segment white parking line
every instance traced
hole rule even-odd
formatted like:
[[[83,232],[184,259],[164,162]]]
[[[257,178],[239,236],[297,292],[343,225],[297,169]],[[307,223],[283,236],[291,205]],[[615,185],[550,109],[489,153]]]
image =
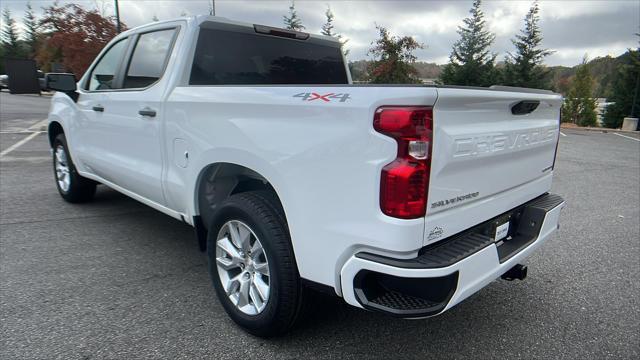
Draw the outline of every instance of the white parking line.
[[[33,132],[28,136],[1,152],[0,153],[0,158],[11,152],[16,149],[23,145],[41,133],[42,132]]]
[[[640,139],[624,135],[618,133],[614,133],[612,134],[616,135],[629,139],[637,141],[640,141]]]
[[[38,133],[42,133],[47,131],[23,130],[2,130],[1,132],[0,130],[0,134],[23,134]]]
[[[44,119],[42,120],[28,128],[29,131],[46,131],[49,121],[48,119]]]
[[[564,137],[568,136],[567,135],[560,131],[560,135]]]

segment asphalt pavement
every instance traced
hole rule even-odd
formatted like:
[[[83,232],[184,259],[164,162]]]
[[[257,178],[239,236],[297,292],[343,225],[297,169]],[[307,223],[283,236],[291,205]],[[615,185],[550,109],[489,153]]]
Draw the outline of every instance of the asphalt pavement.
[[[4,151],[33,134],[32,138],[0,157],[0,359],[69,359],[206,358],[226,359],[371,358],[385,359],[504,358],[573,359],[636,358],[640,357],[640,142],[636,135],[562,130],[552,190],[567,199],[559,232],[527,261],[529,276],[524,282],[498,280],[443,315],[424,320],[406,321],[353,308],[334,298],[323,298],[307,322],[286,337],[266,341],[246,334],[229,320],[215,297],[207,272],[205,255],[198,251],[191,228],[101,185],[95,201],[81,205],[66,204],[56,192],[46,134],[25,131],[46,117],[48,97],[8,95],[0,92],[0,148]]]

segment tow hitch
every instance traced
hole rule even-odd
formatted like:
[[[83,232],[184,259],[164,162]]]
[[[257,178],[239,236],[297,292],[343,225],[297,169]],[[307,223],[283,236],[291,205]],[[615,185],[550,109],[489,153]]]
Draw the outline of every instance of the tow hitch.
[[[526,278],[527,274],[527,266],[521,264],[517,264],[501,276],[501,278],[505,280],[510,281],[517,279],[519,280],[523,280]]]

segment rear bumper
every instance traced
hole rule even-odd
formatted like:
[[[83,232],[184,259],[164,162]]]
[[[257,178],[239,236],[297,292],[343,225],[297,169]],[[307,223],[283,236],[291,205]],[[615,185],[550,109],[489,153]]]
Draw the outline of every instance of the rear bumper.
[[[341,271],[341,283],[343,296],[346,302],[354,306],[407,318],[421,318],[439,314],[457,304],[500,276],[520,262],[546,241],[558,227],[560,213],[565,201],[557,195],[546,194],[538,198],[469,230],[439,242],[422,250],[416,259],[394,259],[378,255],[363,253],[355,254],[346,262]],[[506,217],[517,218],[513,231],[510,230],[511,240],[496,244],[486,231],[494,222],[503,222]]]

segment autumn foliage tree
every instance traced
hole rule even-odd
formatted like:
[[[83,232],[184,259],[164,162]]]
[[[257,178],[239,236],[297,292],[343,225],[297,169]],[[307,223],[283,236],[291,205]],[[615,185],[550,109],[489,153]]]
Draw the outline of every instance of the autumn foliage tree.
[[[69,4],[62,6],[55,4],[45,9],[45,13],[40,23],[46,34],[44,39],[36,54],[36,59],[40,64],[47,63],[53,57],[59,56],[65,68],[80,77],[106,44],[117,35],[114,17],[101,15],[97,10],[87,10],[76,4]],[[123,29],[127,28],[122,24]]]
[[[420,83],[421,81],[417,76],[417,72],[413,65],[416,61],[416,57],[413,53],[414,50],[423,48],[424,46],[416,41],[413,37],[409,36],[398,37],[390,35],[387,29],[381,26],[377,26],[380,35],[379,39],[372,43],[369,53],[375,57],[368,70],[371,83],[401,84],[402,83]]]

